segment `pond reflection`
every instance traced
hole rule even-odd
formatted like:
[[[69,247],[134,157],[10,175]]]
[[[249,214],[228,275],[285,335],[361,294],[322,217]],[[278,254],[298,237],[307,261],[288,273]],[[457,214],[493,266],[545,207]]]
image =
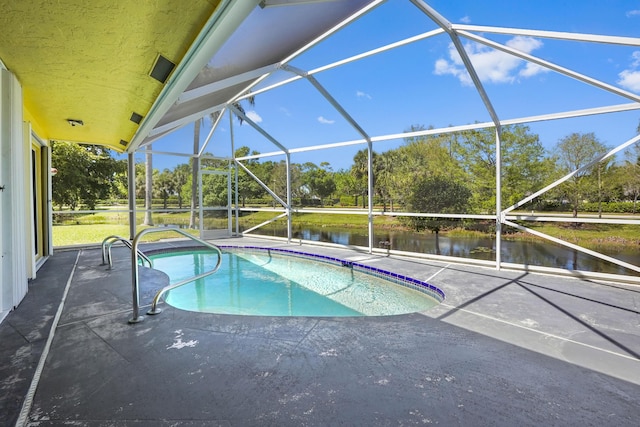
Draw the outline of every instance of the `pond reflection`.
[[[386,241],[393,250],[495,261],[496,242],[494,238],[486,237],[451,237],[428,232],[392,231],[376,231],[374,238],[374,246],[384,248]],[[536,266],[552,267],[566,269],[618,274],[637,275],[635,272],[577,251],[549,242],[529,242],[506,240],[502,239],[502,262]],[[316,228],[307,227],[294,230],[294,238],[299,239],[333,243],[343,245],[368,246],[368,238],[365,230],[330,227]],[[639,248],[627,247],[629,248],[598,250],[604,254],[632,264],[637,264],[640,259]],[[255,234],[283,237],[287,235],[286,227],[271,225],[254,231]]]

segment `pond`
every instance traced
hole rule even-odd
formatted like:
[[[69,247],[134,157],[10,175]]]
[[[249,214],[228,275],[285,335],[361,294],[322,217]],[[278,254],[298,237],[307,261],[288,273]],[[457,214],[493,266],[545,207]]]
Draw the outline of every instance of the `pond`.
[[[376,231],[374,238],[374,246],[379,247],[380,243],[387,241],[391,243],[391,249],[403,251],[487,260],[495,260],[496,239],[488,237],[450,237],[429,232],[393,231]],[[574,250],[549,242],[524,242],[502,239],[502,261],[510,263],[606,273],[633,275],[638,273]],[[368,247],[368,238],[366,232],[347,228],[327,227],[319,228],[305,227],[294,229],[295,238],[346,245]],[[615,250],[599,251],[604,254],[632,264],[637,264],[640,257],[640,250],[634,246]],[[268,225],[252,232],[253,234],[286,237],[287,233],[286,226]]]

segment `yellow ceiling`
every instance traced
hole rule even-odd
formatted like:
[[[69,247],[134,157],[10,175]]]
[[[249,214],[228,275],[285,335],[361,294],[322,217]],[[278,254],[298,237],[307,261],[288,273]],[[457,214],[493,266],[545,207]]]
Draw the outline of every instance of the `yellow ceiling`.
[[[125,150],[120,140],[129,142],[139,126],[130,120],[133,111],[145,117],[162,89],[163,84],[148,76],[159,53],[178,65],[220,0],[191,0],[187,2],[172,0],[119,1],[109,0],[22,0],[0,2],[0,60],[17,76],[23,87],[25,107],[44,133],[43,138],[104,145],[119,151]],[[84,122],[83,126],[71,127],[66,119],[78,119]]]

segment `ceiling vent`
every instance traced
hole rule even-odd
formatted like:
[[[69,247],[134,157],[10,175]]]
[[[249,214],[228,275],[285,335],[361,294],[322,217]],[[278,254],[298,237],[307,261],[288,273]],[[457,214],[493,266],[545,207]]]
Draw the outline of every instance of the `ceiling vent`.
[[[123,140],[120,140],[120,145],[124,146],[125,148],[128,144],[128,142]]]
[[[133,112],[130,118],[131,121],[137,124],[140,124],[141,120],[142,120],[143,116],[135,112]]]
[[[158,54],[156,61],[150,74],[150,76],[164,84],[175,67],[175,64],[163,56]]]

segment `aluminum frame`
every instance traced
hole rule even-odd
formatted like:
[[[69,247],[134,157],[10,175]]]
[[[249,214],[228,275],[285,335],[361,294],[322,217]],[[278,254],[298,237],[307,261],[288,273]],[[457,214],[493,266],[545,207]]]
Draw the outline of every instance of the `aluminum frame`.
[[[239,116],[279,149],[278,151],[233,158],[236,166],[236,209],[239,213],[237,194],[237,172],[240,167],[260,183],[283,207],[285,211],[272,219],[243,233],[248,233],[279,218],[287,216],[288,232],[287,241],[291,242],[291,217],[293,212],[314,212],[312,209],[294,210],[291,205],[290,155],[296,153],[357,145],[366,145],[368,154],[368,193],[373,195],[372,160],[373,143],[411,137],[451,133],[463,130],[495,128],[496,168],[496,215],[450,215],[427,213],[393,213],[397,216],[412,216],[458,218],[495,219],[497,231],[495,268],[500,270],[502,263],[500,256],[502,227],[506,225],[535,235],[640,273],[639,267],[575,245],[516,224],[514,220],[528,220],[562,222],[581,222],[640,225],[640,219],[625,220],[584,218],[574,219],[565,217],[509,215],[512,211],[564,182],[583,169],[589,167],[639,141],[640,135],[625,142],[578,170],[574,171],[507,208],[502,208],[501,191],[502,160],[501,155],[501,130],[503,126],[640,110],[640,96],[588,76],[490,40],[474,33],[488,33],[525,36],[629,46],[640,46],[640,38],[482,26],[453,24],[422,0],[410,0],[415,7],[430,18],[439,28],[392,43],[307,71],[290,66],[289,62],[337,31],[384,2],[379,0],[345,20],[278,63],[263,67],[209,86],[185,93],[179,98],[178,102],[205,95],[222,87],[228,87],[249,77],[258,77],[219,109],[227,109]],[[316,79],[314,75],[346,64],[441,34],[446,32],[460,56],[478,94],[491,118],[490,122],[386,135],[369,135]],[[542,115],[505,119],[501,119],[495,110],[472,63],[461,42],[461,37],[517,57],[594,87],[628,99],[632,103],[611,105],[593,108],[556,112]],[[362,135],[361,139],[295,148],[286,147],[236,108],[232,104],[251,96],[255,96],[305,78],[336,110],[349,123]],[[261,159],[285,154],[287,169],[287,201],[283,200],[245,166],[242,160]],[[291,78],[257,90],[253,90],[259,83],[278,70],[284,70],[296,74]],[[369,215],[369,252],[373,252],[373,216],[386,214],[373,211],[373,198],[369,196],[369,205],[366,211],[350,212]],[[339,210],[323,209],[322,213],[345,213]],[[182,121],[165,126],[183,126]],[[234,145],[232,129],[231,134],[232,154]]]

